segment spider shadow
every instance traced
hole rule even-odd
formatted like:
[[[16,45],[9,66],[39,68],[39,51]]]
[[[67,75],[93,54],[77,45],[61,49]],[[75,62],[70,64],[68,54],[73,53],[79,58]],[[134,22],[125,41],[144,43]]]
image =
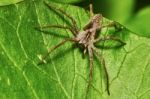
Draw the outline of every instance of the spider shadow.
[[[74,43],[71,45],[71,48],[70,46],[67,50],[63,50],[63,54],[62,55],[62,51],[58,51],[56,55],[55,53],[55,55],[51,57],[47,57],[46,62],[46,64],[51,64],[52,60],[54,60],[52,61],[58,60],[63,57],[63,56],[68,54],[72,52],[76,49],[78,49],[79,52],[82,53],[82,57],[84,60],[87,56],[88,58],[88,54],[85,54],[83,53],[84,49],[80,47],[82,46],[77,45],[79,44]],[[55,50],[60,50],[58,49],[57,49]],[[40,64],[38,65],[43,65],[41,64]],[[43,64],[44,64],[44,63],[43,62]]]
[[[97,67],[99,70],[100,75],[100,79],[103,80],[103,81],[105,84],[104,83],[106,89],[107,85],[105,85],[107,83],[107,79],[105,69],[101,62],[100,63],[100,59],[95,55],[94,54],[95,64],[95,65],[99,65]],[[106,68],[108,67],[106,66],[105,64]],[[104,60],[105,60],[105,59],[104,58]],[[109,79],[109,78],[108,77],[108,79]]]
[[[43,33],[47,35],[50,35],[55,36],[59,38],[68,38],[68,36],[60,35],[60,32],[59,34],[55,32],[56,33],[52,32],[38,28],[35,28],[36,30]]]
[[[56,9],[54,8],[52,8],[47,5],[46,4],[47,8],[48,8],[52,11],[57,15],[58,15],[59,18],[63,20],[63,23],[64,21],[67,25],[72,26],[72,25],[68,20],[72,21],[67,17],[65,16],[67,15],[65,15]],[[65,13],[64,9],[63,10]],[[68,13],[67,12],[67,14],[68,14]],[[66,17],[66,18],[65,19],[65,17]]]
[[[116,50],[121,48],[125,45],[127,44],[123,42],[120,42],[112,40],[103,40],[105,41],[100,41],[100,43],[96,43],[95,46],[100,49],[105,50],[114,50],[112,49]],[[122,40],[121,39],[121,41],[122,41]]]
[[[68,49],[62,51],[64,52],[60,51],[57,51],[57,54],[53,55],[55,56],[49,57],[46,59],[46,64],[51,64],[52,61],[58,60],[63,57],[65,56],[63,55],[66,55],[74,51],[74,50],[78,48],[75,43],[70,46],[72,47],[68,47]],[[55,49],[58,50],[62,50],[60,49]],[[41,64],[40,63],[40,65],[41,65]]]
[[[114,50],[112,49],[116,50],[121,48],[126,44],[117,44],[119,45],[109,46],[100,45],[96,46],[96,47],[103,50]]]
[[[64,15],[60,12],[55,9],[51,8],[50,7],[46,5],[46,7],[47,7],[52,11],[55,13],[57,13],[55,14],[59,16],[57,17],[60,17],[63,21],[65,23],[71,27],[73,25],[68,21],[69,19],[70,21],[69,17],[68,20],[64,17]],[[68,36],[60,35],[60,33],[58,34],[53,33],[55,32],[51,32],[45,29],[40,29],[40,25],[39,27],[35,27],[36,30],[40,32],[43,32],[45,34],[50,34],[54,36],[64,38],[68,38]],[[62,29],[64,28],[60,29],[66,31],[68,29]],[[53,28],[57,29],[54,27],[53,27]]]

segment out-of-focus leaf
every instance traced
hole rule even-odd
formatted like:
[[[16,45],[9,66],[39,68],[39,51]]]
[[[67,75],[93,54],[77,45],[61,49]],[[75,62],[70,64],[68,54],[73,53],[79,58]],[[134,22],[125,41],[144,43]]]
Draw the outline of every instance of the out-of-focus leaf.
[[[115,20],[122,23],[126,22],[127,19],[130,18],[131,14],[132,16],[132,12],[134,8],[135,0],[93,0],[94,2],[94,7],[96,11],[96,12],[103,13],[104,13],[104,15],[108,18]]]
[[[132,17],[131,18],[130,20],[126,22],[126,26],[133,31],[138,34],[146,37],[150,37],[150,7],[148,7],[143,9],[139,12],[139,13]]]
[[[24,0],[0,0],[0,6],[8,5],[17,3],[22,1]]]
[[[47,49],[52,47],[59,43],[65,38],[74,36],[68,30],[56,29],[48,29],[43,32],[38,31],[33,28],[36,26],[42,26],[48,24],[59,24],[66,25],[70,26],[70,22],[68,18],[62,16],[62,14],[58,13],[44,5],[42,0],[26,0],[18,4],[14,5],[7,6],[0,8],[0,98],[3,99],[83,99],[85,95],[85,91],[87,83],[89,72],[89,64],[87,54],[83,59],[83,51],[79,50],[79,48],[73,47],[73,44],[67,43],[58,49],[53,52],[47,60],[47,64],[37,65],[39,61],[38,56],[47,52]],[[101,33],[108,35],[116,36],[123,40],[127,44],[117,49],[100,49],[106,62],[106,66],[108,70],[110,81],[110,96],[108,96],[106,90],[106,86],[104,74],[102,67],[99,62],[98,59],[94,58],[94,75],[92,85],[89,92],[88,99],[131,99],[148,99],[150,91],[150,78],[149,80],[150,72],[150,54],[149,56],[150,48],[150,39],[148,38],[139,36],[134,34],[122,26],[123,25],[117,24],[122,29],[117,32],[113,32],[114,28],[104,28]],[[50,2],[50,3],[58,8],[60,7],[70,15],[77,21],[77,24],[80,29],[89,21],[89,13],[80,8],[69,5],[63,5],[57,4]],[[104,24],[108,24],[112,21],[104,19]]]

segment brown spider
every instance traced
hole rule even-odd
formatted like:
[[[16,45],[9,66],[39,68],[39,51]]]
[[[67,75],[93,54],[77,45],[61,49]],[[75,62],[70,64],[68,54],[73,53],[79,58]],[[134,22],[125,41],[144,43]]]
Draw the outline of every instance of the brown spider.
[[[108,95],[110,94],[109,89],[109,79],[107,69],[105,65],[105,61],[101,54],[99,53],[97,48],[96,48],[94,44],[97,42],[100,42],[106,40],[114,40],[121,43],[122,45],[126,44],[118,38],[110,36],[108,36],[101,38],[102,37],[97,38],[96,35],[97,31],[101,31],[102,28],[107,27],[114,26],[115,28],[115,22],[112,23],[107,25],[103,26],[103,18],[102,14],[94,14],[93,12],[93,8],[91,3],[90,6],[90,19],[88,23],[88,24],[85,25],[85,27],[83,27],[83,31],[80,31],[77,26],[76,21],[69,15],[64,11],[61,9],[54,7],[48,3],[46,2],[44,2],[48,7],[57,11],[63,14],[71,20],[72,24],[72,26],[70,27],[59,25],[49,25],[40,27],[41,29],[44,28],[58,28],[67,29],[71,31],[71,33],[75,36],[72,38],[68,38],[64,40],[52,48],[48,49],[48,53],[44,55],[41,59],[41,61],[37,64],[40,64],[45,63],[45,59],[47,58],[50,53],[65,43],[69,41],[72,42],[82,45],[84,49],[84,54],[87,53],[88,53],[89,56],[90,68],[89,78],[87,87],[86,92],[85,98],[87,99],[87,95],[92,81],[93,73],[93,60],[94,52],[96,56],[100,58],[99,59],[100,63],[104,66],[104,68],[106,75],[107,88],[106,88]]]

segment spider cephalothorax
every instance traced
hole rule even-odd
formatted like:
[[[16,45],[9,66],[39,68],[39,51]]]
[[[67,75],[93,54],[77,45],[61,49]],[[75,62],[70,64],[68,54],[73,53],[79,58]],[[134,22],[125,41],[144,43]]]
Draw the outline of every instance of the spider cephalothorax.
[[[80,31],[78,32],[76,37],[75,38],[76,42],[77,40],[79,44],[83,45],[85,49],[84,52],[85,53],[89,47],[90,49],[94,48],[95,39],[96,35],[96,32],[101,29],[102,20],[101,22],[102,18],[102,15],[100,14],[95,14],[89,22],[83,29],[83,31]]]

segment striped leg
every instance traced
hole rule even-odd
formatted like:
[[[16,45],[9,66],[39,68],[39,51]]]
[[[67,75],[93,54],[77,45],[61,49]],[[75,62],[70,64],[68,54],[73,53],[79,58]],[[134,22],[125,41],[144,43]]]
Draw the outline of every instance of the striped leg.
[[[94,49],[95,54],[99,59],[100,62],[104,68],[106,80],[106,88],[108,95],[110,95],[109,86],[109,77],[108,72],[106,67],[104,58],[102,56],[98,51],[97,49]]]
[[[48,3],[49,2],[44,1],[45,4],[50,8],[60,12],[70,19],[72,23],[72,28],[74,29],[75,33],[78,33],[79,29],[77,28],[77,24],[75,20],[72,18],[74,17],[72,17],[64,11],[62,9],[58,8],[55,7]]]
[[[34,27],[36,28],[42,30],[40,29],[49,28],[55,28],[66,29],[70,30],[73,35],[75,36],[76,34],[74,30],[69,27],[61,25],[43,25],[45,26]]]
[[[62,45],[69,41],[71,41],[75,42],[75,40],[71,38],[67,38],[69,39],[66,39],[61,42],[55,46],[47,50],[49,51],[40,59],[41,61],[37,64],[39,65],[45,63],[45,59],[47,58],[50,53]]]
[[[88,96],[89,88],[90,88],[93,77],[93,50],[90,48],[88,48],[89,57],[90,67],[89,79],[86,91],[85,98],[85,99],[89,98],[86,96]]]

